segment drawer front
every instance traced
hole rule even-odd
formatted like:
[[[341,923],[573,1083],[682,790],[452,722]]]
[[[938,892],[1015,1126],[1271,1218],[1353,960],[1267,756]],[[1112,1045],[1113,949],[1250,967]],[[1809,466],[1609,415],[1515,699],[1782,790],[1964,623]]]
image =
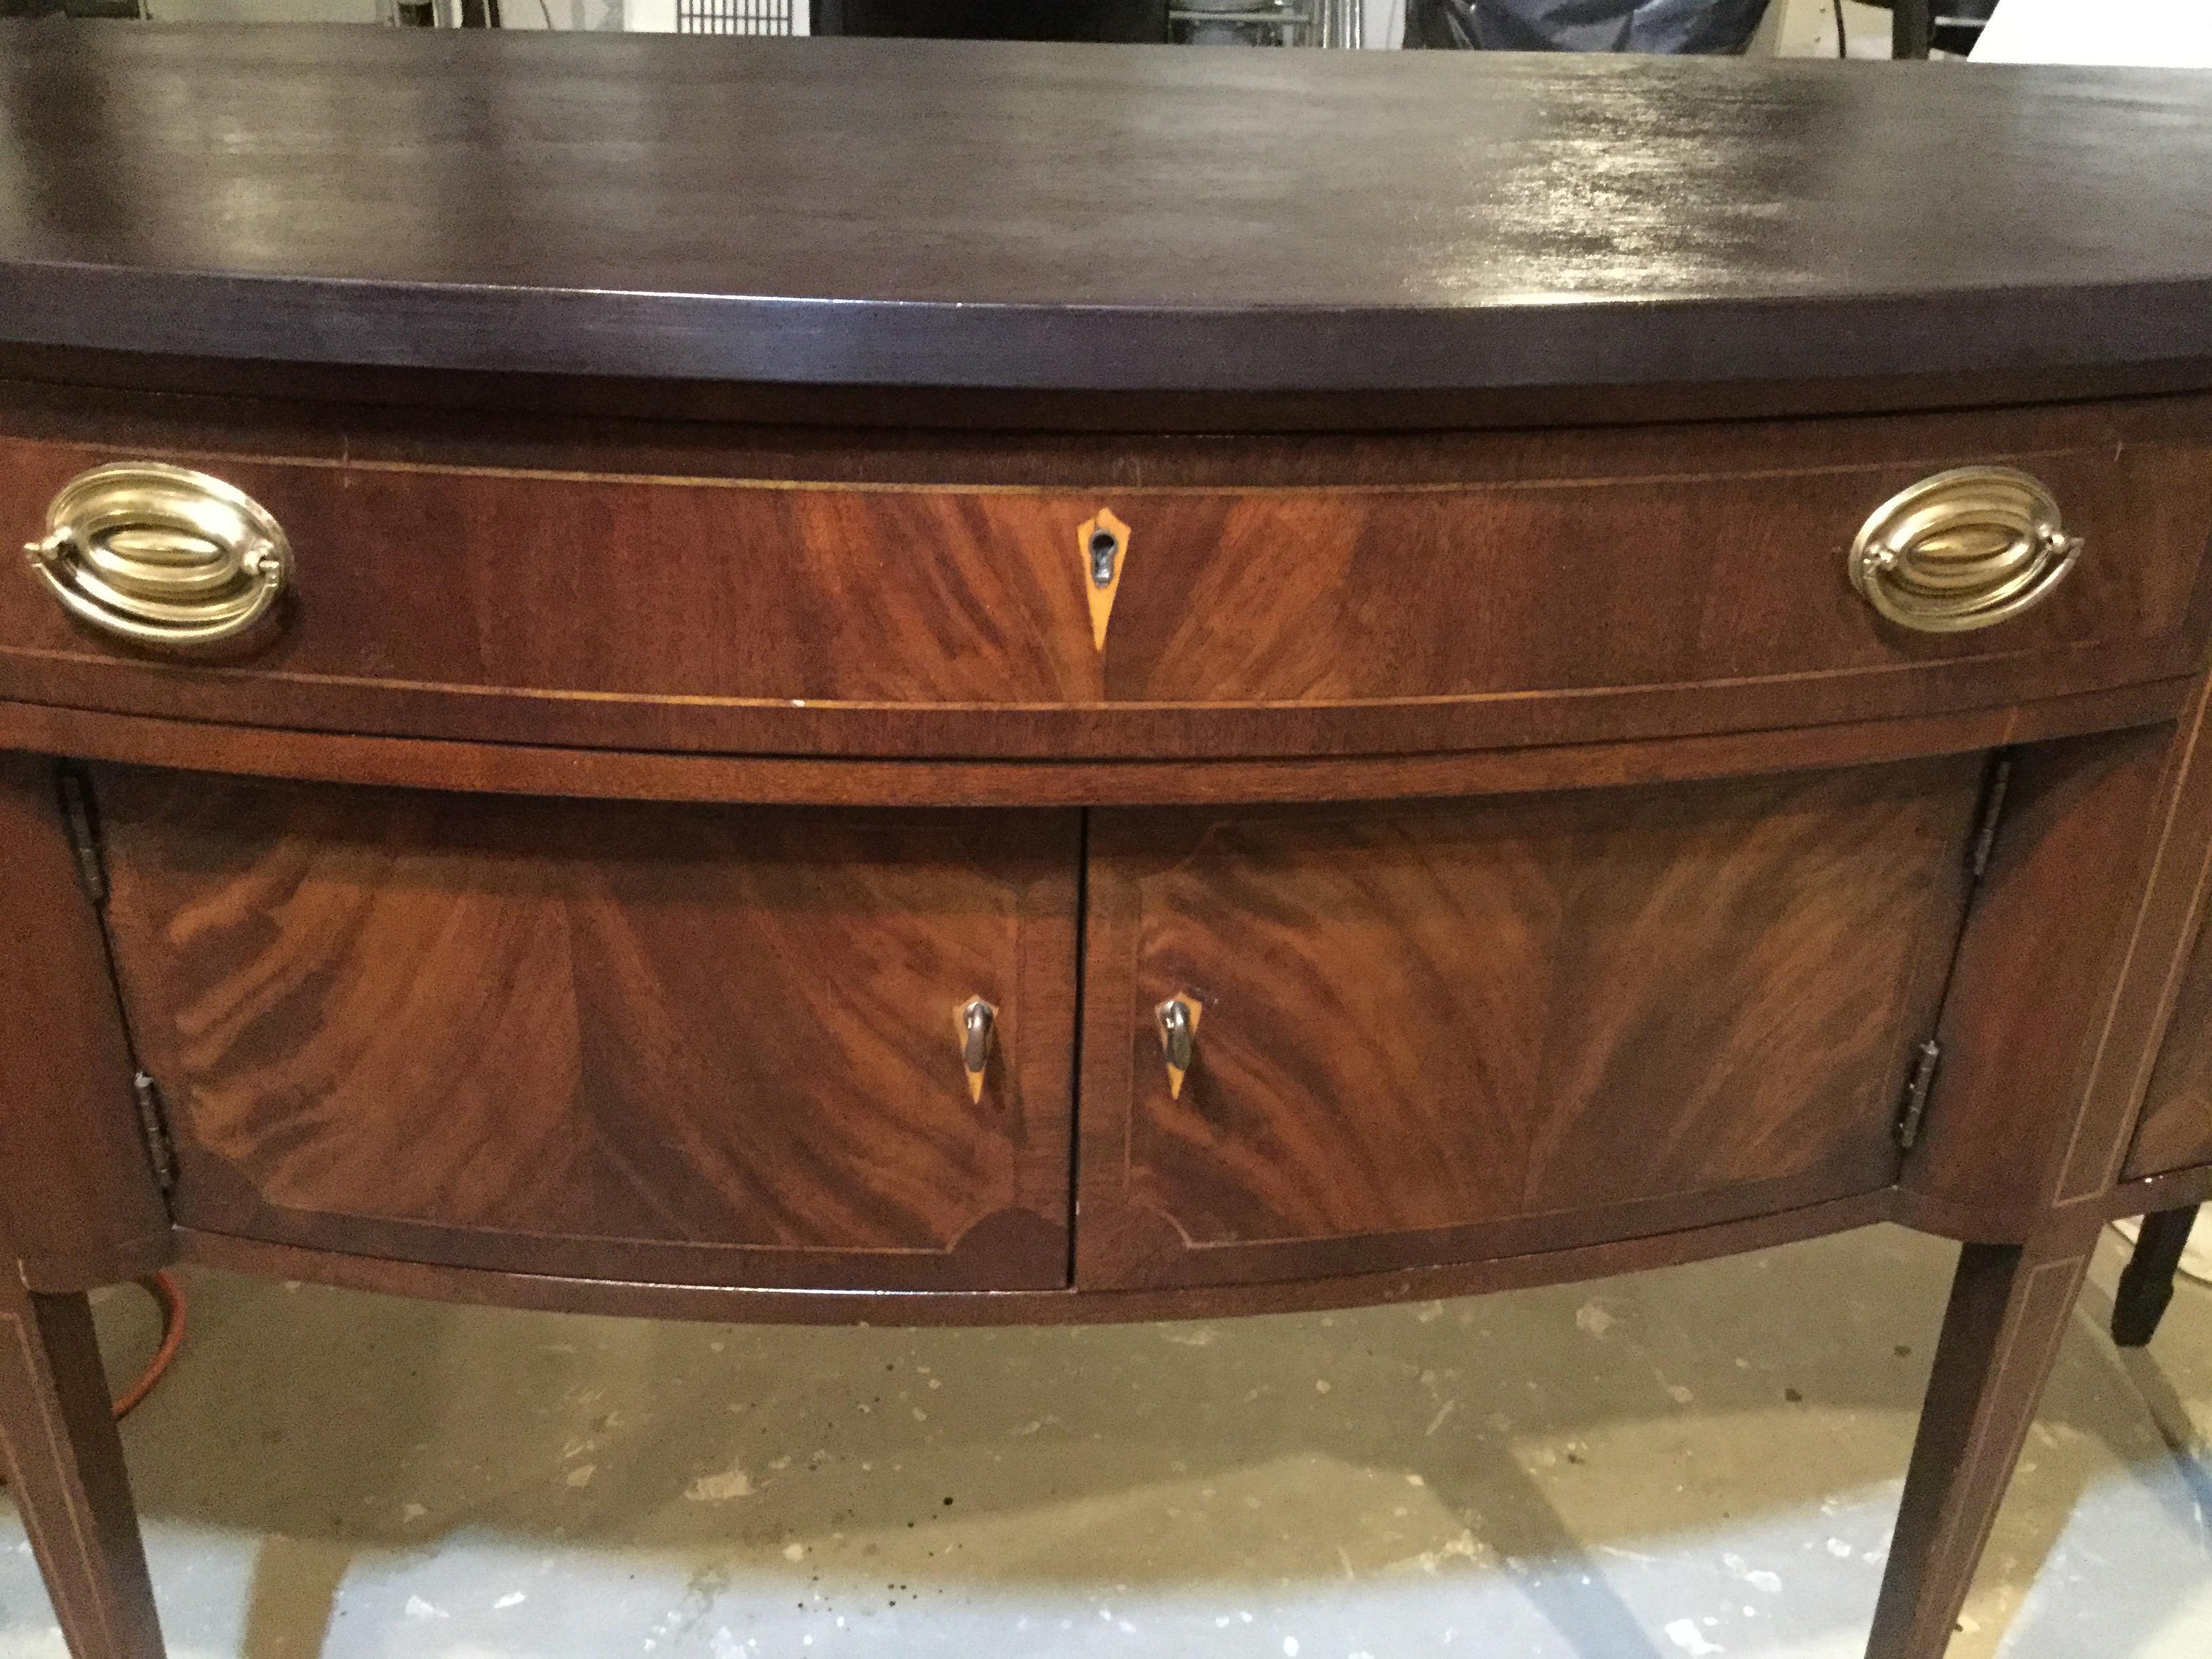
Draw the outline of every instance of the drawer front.
[[[1187,1284],[1301,1278],[1572,1245],[1816,1202],[1889,1185],[1899,1163],[1893,1127],[1913,1046],[1928,1036],[1964,908],[1966,848],[1984,770],[1978,757],[1790,777],[1442,805],[1253,813],[1101,812],[1090,837],[1079,1285]],[[1177,1000],[1194,1027],[1178,1093],[1161,1010]]]
[[[1886,620],[1852,586],[1844,552],[1875,507],[1956,458],[1659,477],[1513,482],[1415,492],[1291,493],[1137,503],[1127,511],[1158,568],[1139,584],[1134,565],[1117,605],[1107,658],[1109,696],[1117,700],[1208,705],[1256,701],[1315,704],[1457,700],[1472,706],[1550,692],[1560,737],[1577,701],[1605,696],[1653,718],[1683,720],[1754,689],[1804,718],[1908,712],[1919,696],[1948,702],[1996,683],[1996,665],[2053,661],[2100,645],[2133,652],[2137,672],[2154,664],[2140,647],[2185,635],[2198,562],[2212,529],[2212,456],[2180,451],[2105,451],[2019,457],[2065,506],[2068,523],[2093,547],[2035,607],[1987,628],[1951,634],[1918,632]],[[2166,665],[2186,672],[2193,659],[2175,653]]]
[[[631,806],[257,784],[116,768],[94,775],[111,872],[112,947],[141,1059],[159,1085],[179,1160],[175,1214],[185,1226],[343,1250],[471,1266],[669,1282],[905,1288],[1038,1287],[1066,1283],[1077,828],[1073,814],[846,814]],[[971,1097],[960,1010],[975,997],[995,1008]]]
[[[259,635],[211,660],[111,639],[70,615],[30,570],[0,584],[0,697],[199,719],[401,735],[750,753],[1158,757],[1396,752],[1640,737],[1944,712],[2193,672],[2203,642],[2197,570],[2212,526],[2212,449],[2162,426],[2092,410],[2008,417],[1925,417],[1636,434],[1492,435],[1398,465],[1420,484],[1367,483],[1389,463],[1312,445],[1308,475],[1346,477],[1328,486],[1033,488],[821,484],[167,453],[246,492],[282,526],[292,550],[291,591]],[[1978,632],[1919,633],[1883,618],[1849,580],[1846,554],[1870,512],[1917,480],[1968,463],[2006,463],[2038,477],[2085,550],[2040,605]],[[34,538],[64,483],[115,451],[0,437],[0,522]],[[1086,538],[1104,525],[1121,534],[1101,568]]]

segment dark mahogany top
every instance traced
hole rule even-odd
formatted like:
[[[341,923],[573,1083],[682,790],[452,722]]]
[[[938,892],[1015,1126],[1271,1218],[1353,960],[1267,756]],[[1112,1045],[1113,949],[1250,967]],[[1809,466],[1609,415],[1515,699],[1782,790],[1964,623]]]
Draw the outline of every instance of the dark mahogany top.
[[[2212,384],[2212,76],[2010,68],[847,41],[713,41],[355,29],[0,24],[0,347],[90,348],[190,358],[817,386],[1334,395],[1918,378],[1917,401],[1942,401],[1941,378],[2072,374],[2088,390],[2158,371],[2163,384]]]

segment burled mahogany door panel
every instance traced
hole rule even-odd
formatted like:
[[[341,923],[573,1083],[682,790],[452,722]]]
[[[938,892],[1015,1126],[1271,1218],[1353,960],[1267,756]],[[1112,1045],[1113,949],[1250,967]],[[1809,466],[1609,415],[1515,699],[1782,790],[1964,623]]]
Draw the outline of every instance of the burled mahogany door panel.
[[[1893,1119],[1912,1046],[1929,1035],[1964,907],[1966,850],[1984,765],[1969,756],[1850,771],[1432,805],[1249,812],[1099,812],[1090,839],[1079,1284],[1193,1283],[1360,1271],[1627,1236],[1878,1188],[1894,1179]],[[1156,1007],[1180,994],[1200,1005],[1193,1063],[1179,1099],[1170,1096]]]
[[[94,774],[112,883],[109,926],[141,1059],[159,1082],[178,1150],[177,1219],[186,1226],[401,1258],[597,1276],[771,1285],[1048,1286],[1066,1283],[1078,827],[1073,813],[841,813],[603,804],[246,782],[117,768]],[[972,996],[998,1009],[981,1099],[969,1098],[957,1011]]]

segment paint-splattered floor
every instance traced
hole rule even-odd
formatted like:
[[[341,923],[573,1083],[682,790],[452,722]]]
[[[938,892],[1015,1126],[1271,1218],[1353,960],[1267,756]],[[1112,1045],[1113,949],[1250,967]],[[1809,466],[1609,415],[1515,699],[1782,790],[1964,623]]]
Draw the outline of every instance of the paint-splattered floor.
[[[736,1329],[464,1310],[198,1274],[192,1341],[171,1379],[125,1431],[176,1659],[569,1659],[569,1656],[1258,1656],[1322,1659],[1440,1655],[1839,1659],[1859,1653],[1950,1266],[1947,1247],[1887,1228],[1764,1255],[1577,1287],[1397,1310],[1188,1325],[966,1332]],[[2212,1652],[2212,1292],[2187,1285],[2148,1355],[2118,1355],[2101,1334],[2121,1247],[2107,1241],[1953,1655],[2180,1659]],[[62,1650],[13,1513],[0,1498],[0,1659],[58,1659]],[[101,1304],[117,1370],[137,1363],[151,1321],[132,1291]]]

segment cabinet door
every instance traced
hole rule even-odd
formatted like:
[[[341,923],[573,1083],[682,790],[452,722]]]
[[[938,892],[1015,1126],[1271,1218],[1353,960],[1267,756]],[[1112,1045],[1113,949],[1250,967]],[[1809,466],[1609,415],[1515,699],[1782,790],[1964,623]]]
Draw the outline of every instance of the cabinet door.
[[[562,801],[246,782],[122,769],[94,774],[110,868],[112,945],[142,1059],[160,1086],[177,1153],[176,1217],[185,1226],[322,1248],[476,1267],[672,1282],[909,1288],[1053,1286],[1066,1284],[1079,823],[1074,813],[841,813]],[[961,1008],[973,997],[994,1006],[979,1091],[970,1093]]]
[[[1892,1128],[1912,1047],[1929,1036],[1965,904],[1966,848],[1984,768],[1971,756],[1837,772],[1442,804],[1321,810],[1098,813],[1090,841],[1078,1282],[1085,1285],[1231,1282],[1384,1269],[1664,1231],[1875,1189],[1893,1181],[1899,1155]],[[1179,1095],[1171,1086],[1160,1008],[1176,998],[1194,1025]]]

